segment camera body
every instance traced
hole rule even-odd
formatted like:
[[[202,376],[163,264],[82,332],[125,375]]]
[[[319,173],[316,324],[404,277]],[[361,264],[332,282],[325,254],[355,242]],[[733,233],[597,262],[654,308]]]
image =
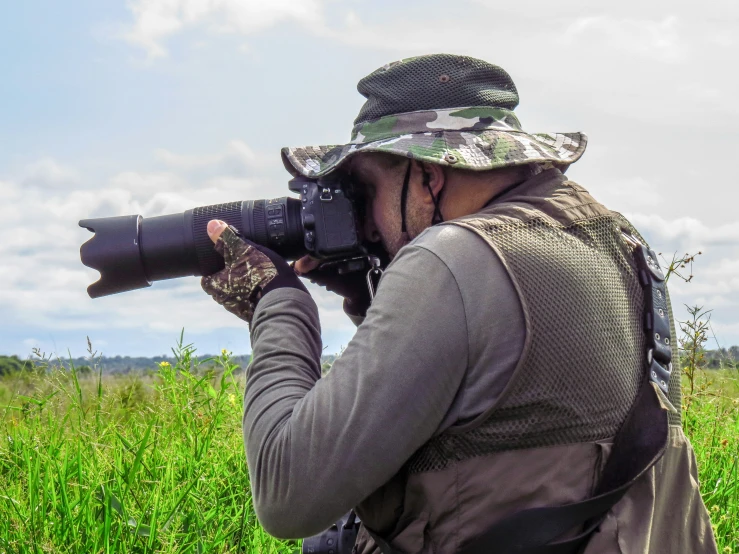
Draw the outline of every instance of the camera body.
[[[327,259],[356,256],[361,253],[361,248],[356,207],[352,197],[353,189],[350,183],[337,180],[321,180],[317,181],[304,178],[296,178],[289,181],[288,186],[291,191],[300,194],[302,224],[305,250],[311,255],[320,259]]]

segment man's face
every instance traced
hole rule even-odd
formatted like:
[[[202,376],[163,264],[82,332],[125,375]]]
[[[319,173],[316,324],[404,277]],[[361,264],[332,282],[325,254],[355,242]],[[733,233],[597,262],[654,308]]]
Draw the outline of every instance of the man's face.
[[[364,224],[365,238],[372,242],[380,241],[392,259],[399,250],[421,231],[415,232],[423,217],[414,203],[410,186],[407,200],[406,219],[407,233],[402,233],[401,214],[400,210],[402,185],[408,161],[400,160],[399,164],[391,166],[369,153],[354,155],[348,169],[353,180],[366,190],[367,209]]]

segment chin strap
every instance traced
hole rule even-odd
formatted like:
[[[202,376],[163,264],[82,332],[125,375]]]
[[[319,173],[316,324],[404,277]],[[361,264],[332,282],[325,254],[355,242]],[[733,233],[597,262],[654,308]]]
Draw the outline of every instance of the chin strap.
[[[424,168],[423,173],[423,184],[428,190],[434,204],[434,213],[432,219],[432,225],[435,225],[444,221],[440,208],[440,201],[443,190],[439,192],[438,196],[434,196],[433,192],[430,186],[430,175]]]
[[[422,166],[423,176],[423,185],[428,190],[434,204],[434,213],[432,219],[432,226],[444,221],[440,208],[441,191],[437,197],[435,196],[430,186],[430,175]],[[405,174],[401,195],[401,232],[407,234],[406,219],[407,196],[411,171],[412,160],[409,160]]]
[[[406,210],[408,189],[411,170],[412,161],[409,160],[405,174],[401,195],[401,233],[407,233],[406,222]]]

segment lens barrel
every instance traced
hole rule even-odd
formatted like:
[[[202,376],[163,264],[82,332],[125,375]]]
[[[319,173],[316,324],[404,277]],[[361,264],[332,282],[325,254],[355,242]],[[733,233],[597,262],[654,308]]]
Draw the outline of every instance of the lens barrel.
[[[295,259],[307,253],[304,243],[300,200],[284,197],[278,199],[241,201],[200,207],[180,213],[147,218],[137,215],[80,220],[79,225],[96,234],[81,246],[80,254],[83,264],[100,272],[100,279],[87,288],[89,296],[95,298],[150,286],[153,281],[189,276],[203,276],[213,274],[224,267],[223,257],[216,251],[206,229],[209,220],[219,219],[236,228],[245,238],[271,249],[286,259]]]

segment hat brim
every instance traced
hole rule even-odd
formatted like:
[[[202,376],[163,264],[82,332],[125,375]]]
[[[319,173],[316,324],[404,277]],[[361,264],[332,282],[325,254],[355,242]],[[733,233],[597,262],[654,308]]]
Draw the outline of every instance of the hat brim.
[[[282,148],[283,164],[292,175],[313,178],[318,178],[328,175],[354,154],[361,152],[385,152],[423,161],[457,168],[481,171],[527,164],[548,162],[565,166],[575,162],[582,156],[587,144],[587,136],[582,133],[537,133],[533,134],[517,131],[486,130],[482,131],[443,131],[414,133],[358,144],[332,145],[310,147]]]

